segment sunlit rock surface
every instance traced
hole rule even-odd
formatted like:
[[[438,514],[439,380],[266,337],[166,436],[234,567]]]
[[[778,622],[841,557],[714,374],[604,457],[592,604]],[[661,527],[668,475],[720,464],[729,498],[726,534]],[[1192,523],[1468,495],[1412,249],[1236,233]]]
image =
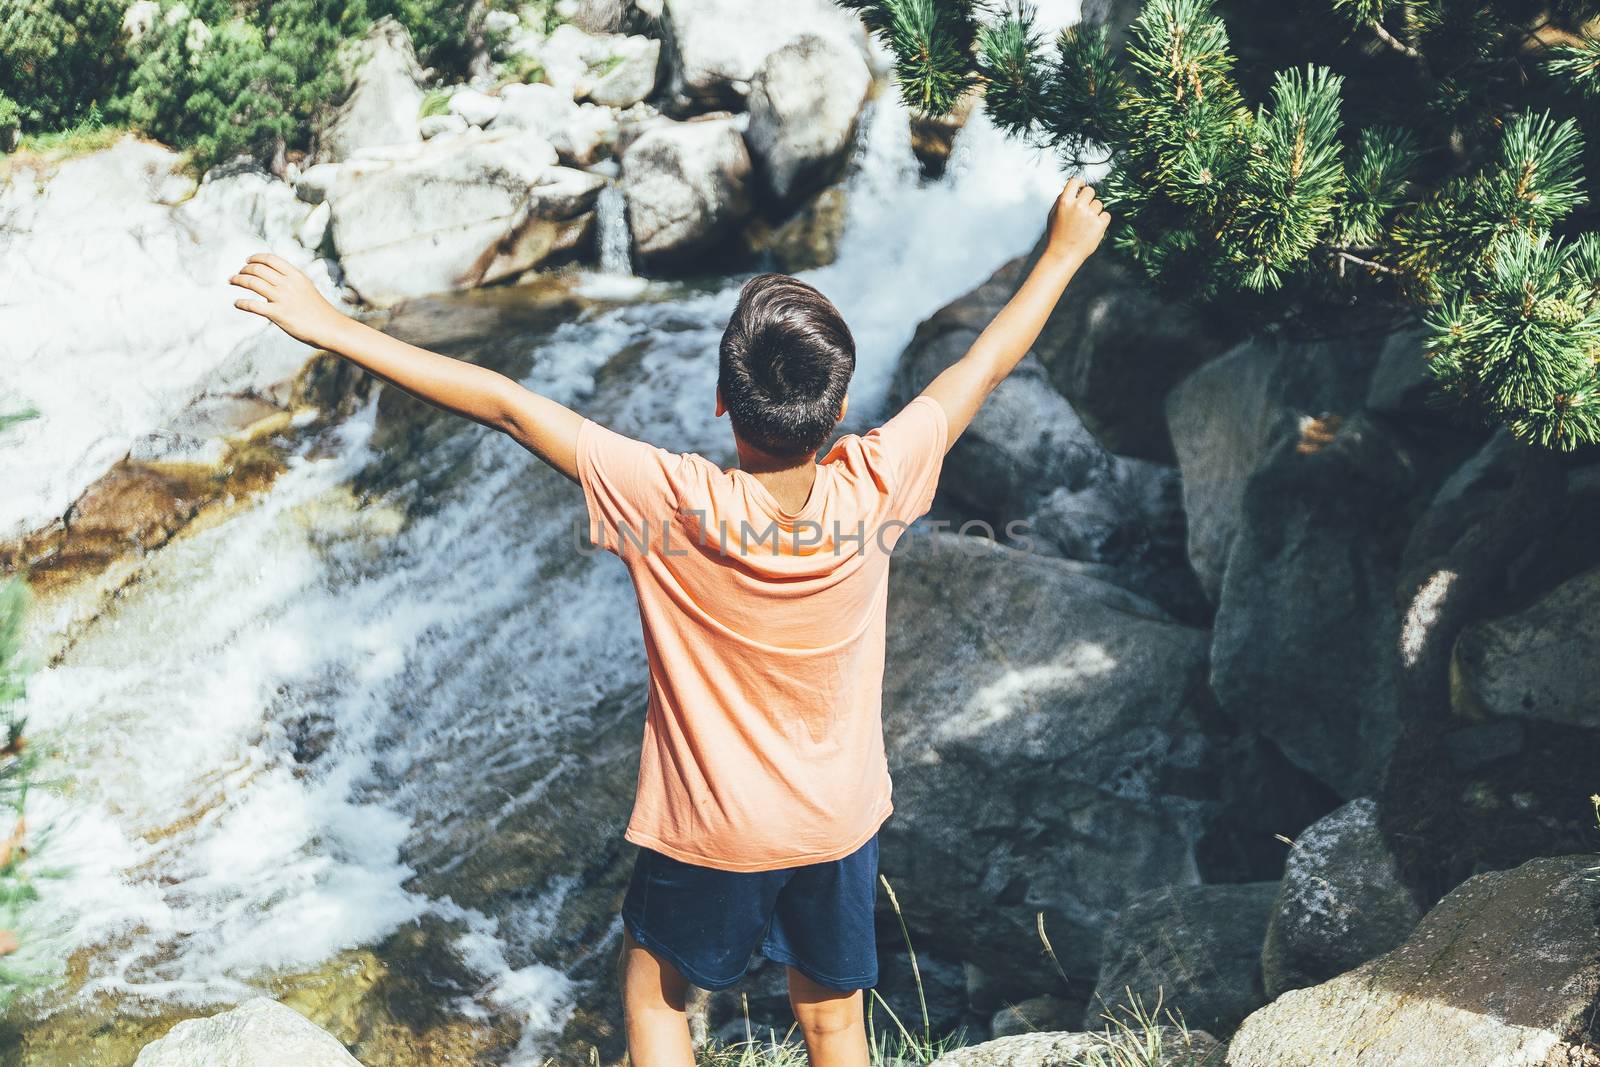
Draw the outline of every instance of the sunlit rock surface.
[[[246,293],[227,282],[250,254],[271,249],[327,283],[327,273],[294,235],[312,208],[296,199],[289,187],[259,172],[233,172],[199,184],[185,172],[178,153],[129,137],[110,149],[55,164],[14,163],[0,188],[0,331],[7,370],[0,399],[6,410],[35,408],[41,417],[9,428],[0,456],[0,542],[20,536],[53,521],[113,464],[181,420],[192,402],[250,392],[271,393],[292,378],[312,352],[262,320],[232,307]]]
[[[1378,1063],[1391,1067],[1436,1067],[1440,1064],[1494,1064],[1506,1067],[1583,1067],[1600,1061],[1591,1042],[1600,999],[1600,888],[1593,854],[1533,860],[1516,869],[1477,875],[1445,897],[1399,948],[1327,983],[1289,992],[1250,1017],[1232,1039],[1226,1061],[1229,1067],[1346,1067]]]

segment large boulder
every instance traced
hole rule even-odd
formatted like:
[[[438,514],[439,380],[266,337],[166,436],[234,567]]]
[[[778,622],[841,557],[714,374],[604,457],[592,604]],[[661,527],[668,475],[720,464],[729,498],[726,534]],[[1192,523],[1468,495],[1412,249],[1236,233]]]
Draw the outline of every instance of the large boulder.
[[[1424,918],[1411,937],[1396,950],[1321,985],[1289,992],[1248,1018],[1231,1041],[1226,1061],[1229,1067],[1353,1067],[1377,1063],[1390,1067],[1436,1067],[1442,1063],[1503,1067],[1576,1067],[1600,1063],[1593,1044],[1595,1019],[1600,1011],[1600,880],[1594,876],[1595,856],[1587,854],[1535,860],[1513,870],[1479,874],[1452,892]]]
[[[1191,1067],[1216,1062],[1221,1046],[1208,1034],[1167,1025],[1136,1034],[1096,1032],[1037,1032],[1000,1037],[989,1041],[955,1049],[932,1061],[929,1067],[1084,1067],[1088,1065],[1137,1063],[1143,1067]]]
[[[417,143],[421,138],[419,119],[423,95],[421,87],[422,75],[407,29],[389,16],[375,22],[364,38],[350,46],[340,58],[347,73],[346,95],[318,135],[318,156],[324,161],[340,162],[375,147]]]
[[[1232,1032],[1245,1017],[1265,1003],[1260,966],[1261,947],[1278,887],[1274,881],[1226,885],[1167,886],[1146,893],[1127,903],[1108,932],[1099,979],[1083,1025],[1096,1026],[1103,1017],[1124,1018],[1139,1007],[1152,1012],[1158,1004],[1182,1018],[1186,1024],[1222,1037]]]
[[[606,180],[598,176],[558,166],[556,152],[547,142],[529,133],[472,133],[436,139],[410,155],[395,160],[363,160],[346,166],[331,189],[331,237],[349,284],[367,303],[382,306],[413,296],[481,285],[508,278],[578,249],[592,236],[595,204]]]
[[[230,1010],[205,1018],[188,1020],[177,1024],[162,1038],[146,1046],[138,1055],[134,1067],[278,1067],[287,1063],[302,1067],[360,1067],[359,1063],[338,1041],[294,1010],[260,996]]]
[[[525,131],[548,141],[556,150],[562,162],[573,166],[590,166],[610,153],[617,140],[618,122],[614,112],[602,106],[576,103],[565,93],[548,84],[509,84],[500,91],[501,106],[490,124],[493,131]]]
[[[768,56],[754,79],[749,100],[750,118],[746,138],[757,172],[767,193],[778,203],[790,204],[835,179],[843,168],[872,78],[859,48],[835,37],[807,33]]]
[[[1400,625],[1394,595],[1400,553],[1413,516],[1417,470],[1406,449],[1377,423],[1361,416],[1307,420],[1298,436],[1279,440],[1248,480],[1214,622],[1211,687],[1229,718],[1272,739],[1290,760],[1348,799],[1377,787],[1399,732],[1395,639]]]
[[[788,0],[780,5],[764,0],[666,0],[662,23],[670,75],[665,89],[679,114],[716,108],[743,109],[759,70],[770,55],[804,35],[823,35],[861,49],[864,35],[857,16],[825,0]]]
[[[265,321],[232,307],[241,292],[226,282],[250,254],[269,248],[309,272],[328,295],[335,296],[325,267],[294,235],[313,208],[296,199],[288,186],[259,171],[218,174],[197,185],[178,152],[127,137],[107,149],[50,165],[18,159],[0,179],[0,246],[0,347],[4,348],[6,410],[34,408],[41,417],[9,427],[0,454],[0,541],[21,537],[54,521],[112,466],[179,419],[196,398],[249,394],[278,396],[313,353]],[[83,314],[85,292],[95,292],[95,314]]]
[[[1588,653],[1600,647],[1600,570],[1594,570],[1567,581],[1524,610],[1468,626],[1455,645],[1453,706],[1462,718],[1469,721],[1533,721],[1600,731],[1600,658]]]
[[[1402,944],[1423,915],[1408,887],[1402,884],[1396,858],[1380,827],[1376,803],[1361,797],[1323,818],[1295,838],[1273,908],[1261,954],[1263,983],[1267,997],[1272,1000],[1289,990],[1314,985],[1354,968]]]
[[[646,265],[680,263],[706,250],[751,213],[747,185],[752,164],[737,123],[727,117],[685,122],[661,122],[651,126],[626,145],[621,162],[621,183],[634,252]]]
[[[1068,976],[1088,983],[1097,975],[1102,933],[1128,900],[1147,888],[1196,880],[1195,851],[1216,781],[1205,718],[1204,632],[1176,624],[1147,601],[1056,560],[1001,547],[985,539],[913,532],[898,549],[890,586],[884,717],[898,810],[881,831],[882,868],[896,886],[917,947],[971,962],[1010,987],[994,990],[1001,997],[1048,989],[1060,980],[1038,942],[1041,921]]]
[[[1202,317],[1166,296],[1154,293],[1138,270],[1110,253],[1095,256],[1080,270],[1049,319],[1035,348],[1059,391],[1070,401],[1085,427],[1111,451],[1124,455],[1171,463],[1174,455],[1161,409],[1165,395],[1184,377],[1226,349],[1236,335],[1230,328]]]
[[[1203,588],[1214,602],[1221,592],[1222,578],[1240,521],[1245,485],[1274,443],[1299,436],[1310,421],[1329,415],[1343,416],[1361,409],[1367,374],[1382,338],[1363,338],[1294,343],[1280,338],[1261,338],[1241,344],[1189,375],[1165,397],[1165,422],[1182,475],[1191,564]]]

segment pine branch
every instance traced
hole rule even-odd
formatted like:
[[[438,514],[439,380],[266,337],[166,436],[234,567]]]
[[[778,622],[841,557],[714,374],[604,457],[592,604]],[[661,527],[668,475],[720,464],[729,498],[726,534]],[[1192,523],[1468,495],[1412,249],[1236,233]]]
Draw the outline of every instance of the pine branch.
[[[1019,1],[1003,18],[978,29],[977,71],[985,83],[985,109],[998,128],[1015,135],[1031,139],[1037,135],[1045,110],[1047,89],[1045,73],[1039,61],[1042,40],[1034,27],[1035,10],[1031,4]]]
[[[1578,43],[1550,49],[1545,68],[1565,84],[1568,89],[1586,100],[1600,101],[1600,38],[1586,32]]]

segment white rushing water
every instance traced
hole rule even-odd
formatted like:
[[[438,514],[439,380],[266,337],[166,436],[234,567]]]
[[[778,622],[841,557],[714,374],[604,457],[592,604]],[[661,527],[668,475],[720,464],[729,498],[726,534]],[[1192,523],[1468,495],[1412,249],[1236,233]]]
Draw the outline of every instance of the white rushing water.
[[[407,522],[382,501],[359,508],[346,487],[375,460],[370,406],[314,454],[300,456],[258,504],[217,527],[164,549],[148,574],[61,663],[36,678],[26,707],[34,730],[63,740],[76,783],[67,797],[39,797],[35,819],[54,822],[49,861],[69,870],[41,905],[64,947],[96,946],[87,991],[208,1005],[241,999],[268,971],[306,969],[430,913],[465,924],[457,950],[484,981],[480,1002],[518,1012],[531,1023],[527,1057],[567,1010],[569,979],[528,952],[549,912],[549,899],[492,918],[416,888],[415,874],[447,874],[472,835],[541,801],[525,770],[543,760],[582,757],[560,750],[576,716],[643,676],[636,617],[621,564],[573,551],[580,494],[509,442],[462,423],[466,468]],[[918,181],[904,111],[890,92],[875,101],[850,182],[850,220],[837,262],[805,276],[836,301],[855,332],[860,356],[851,412],[880,417],[895,360],[919,321],[1032,244],[1063,177],[1050,160],[997,134],[980,114],[961,135],[946,179]],[[628,432],[676,449],[728,453],[727,426],[712,419],[716,343],[740,278],[711,293],[618,277],[616,261],[584,282],[589,296],[614,303],[560,326],[538,347],[528,383]]]

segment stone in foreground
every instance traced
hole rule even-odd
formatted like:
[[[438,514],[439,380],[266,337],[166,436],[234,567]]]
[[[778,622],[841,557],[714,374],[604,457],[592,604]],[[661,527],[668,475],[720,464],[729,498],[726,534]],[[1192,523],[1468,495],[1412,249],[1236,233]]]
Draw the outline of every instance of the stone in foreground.
[[[1600,886],[1594,854],[1537,859],[1513,870],[1492,872],[1469,879],[1434,907],[1402,947],[1324,984],[1290,992],[1248,1018],[1232,1040],[1226,1062],[1231,1067],[1429,1067],[1448,1065],[1510,1067],[1586,1067],[1600,1063],[1593,1030],[1600,1007]]]
[[[955,1050],[931,1062],[933,1067],[1092,1067],[1130,1062],[1122,1058],[1142,1055],[1148,1047],[1144,1041],[1136,1043],[1100,1034],[1071,1032],[1035,1032],[1004,1037]],[[1153,1040],[1161,1051],[1159,1055],[1134,1061],[1145,1067],[1196,1067],[1217,1062],[1218,1043],[1203,1031],[1184,1032],[1171,1026],[1156,1028]]]
[[[337,1040],[292,1009],[266,998],[255,998],[238,1007],[207,1018],[190,1020],[177,1024],[166,1036],[144,1047],[135,1062],[135,1067],[344,1067],[362,1067]]]

